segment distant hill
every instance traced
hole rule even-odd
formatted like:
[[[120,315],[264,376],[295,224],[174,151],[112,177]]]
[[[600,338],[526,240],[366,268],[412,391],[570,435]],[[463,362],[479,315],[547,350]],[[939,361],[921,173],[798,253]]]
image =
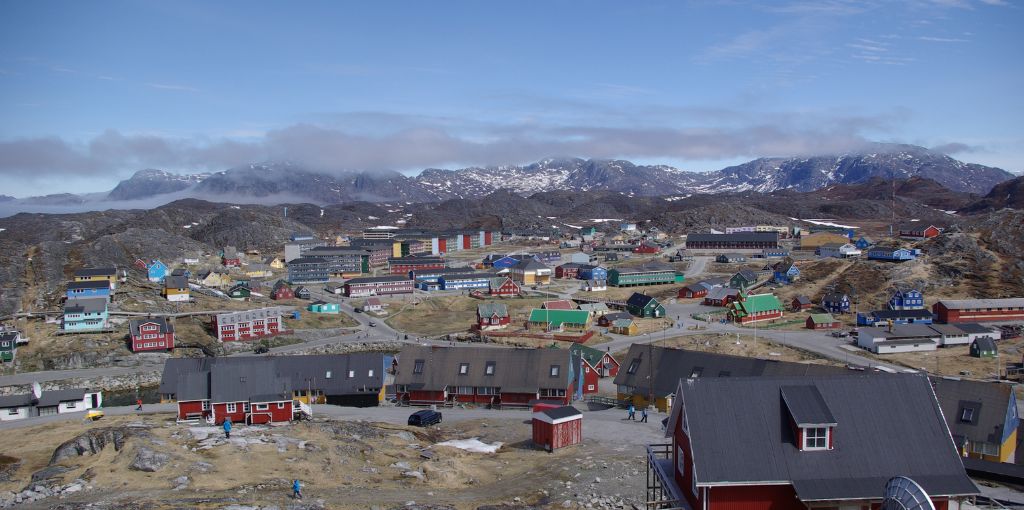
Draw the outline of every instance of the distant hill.
[[[973,214],[998,210],[1006,208],[1024,210],[1024,175],[1001,183],[992,188],[990,192],[980,199],[963,207],[960,212],[967,214]]]

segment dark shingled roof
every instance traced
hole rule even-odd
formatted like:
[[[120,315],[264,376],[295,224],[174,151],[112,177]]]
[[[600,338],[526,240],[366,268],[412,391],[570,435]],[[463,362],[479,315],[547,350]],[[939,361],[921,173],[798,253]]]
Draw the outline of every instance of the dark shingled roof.
[[[44,390],[42,393],[37,406],[41,407],[58,406],[61,402],[72,401],[79,401],[83,399],[85,395],[85,390],[81,388],[74,388],[76,389]]]
[[[99,280],[95,281],[70,282],[66,285],[68,290],[97,289],[109,289],[109,281],[105,280]]]
[[[446,387],[464,386],[495,387],[506,393],[533,393],[542,388],[567,388],[571,371],[569,350],[563,349],[504,349],[477,347],[446,348],[442,347],[406,346],[400,351],[398,367],[395,379],[395,385],[407,385],[410,389],[427,390],[440,390]],[[424,360],[423,373],[413,373],[416,360]],[[490,361],[495,363],[494,375],[486,375],[485,368]],[[458,374],[461,363],[469,363],[467,375]],[[559,374],[555,377],[550,376],[551,365],[559,365]]]
[[[634,344],[630,348],[626,356],[619,360],[626,369],[620,369],[614,380],[614,385],[636,387],[638,392],[645,394],[649,393],[648,375],[652,376],[655,396],[664,396],[675,392],[679,380],[693,377],[738,377],[780,375],[798,376],[813,375],[846,374],[851,372],[846,369],[824,365],[797,363],[652,346]],[[634,374],[630,374],[628,370],[634,360],[639,360],[639,364]],[[651,361],[653,357],[653,374],[651,374]]]
[[[800,385],[784,386],[780,388],[782,398],[790,414],[798,426],[829,425],[836,425],[836,421],[824,399],[816,387],[810,384]]]
[[[129,331],[131,336],[139,336],[140,332],[140,327],[145,324],[150,323],[156,324],[159,328],[159,333],[162,334],[173,333],[174,331],[173,324],[169,322],[163,317],[151,317],[153,318],[135,319],[129,320]]]
[[[973,381],[936,377],[931,380],[950,431],[959,444],[963,444],[964,440],[1000,445],[1004,434],[1010,432],[1003,430],[1009,406],[1012,406],[1013,386],[1005,383]],[[964,409],[971,409],[969,420],[964,420]]]
[[[553,420],[554,420],[576,416],[582,416],[582,413],[574,407],[570,406],[562,406],[562,407],[543,409],[541,412]]]
[[[0,408],[26,407],[32,405],[34,398],[33,394],[20,394],[16,395],[0,396]]]
[[[928,379],[921,375],[895,374],[873,374],[849,376],[823,377],[700,378],[679,382],[681,397],[673,411],[669,434],[674,430],[678,411],[684,404],[698,485],[728,483],[787,481],[792,484],[798,498],[803,502],[846,499],[879,499],[888,479],[895,476],[906,476],[916,481],[932,496],[944,496],[978,494],[978,490],[967,476],[960,458],[952,442]],[[834,448],[820,451],[799,451],[786,415],[786,408],[780,396],[782,389],[793,385],[813,385],[835,418]]]

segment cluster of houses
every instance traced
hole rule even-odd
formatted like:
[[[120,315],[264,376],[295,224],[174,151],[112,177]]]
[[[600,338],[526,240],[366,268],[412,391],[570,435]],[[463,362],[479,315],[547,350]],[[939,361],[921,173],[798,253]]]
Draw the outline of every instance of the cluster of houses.
[[[565,299],[545,301],[540,307],[531,310],[524,326],[528,330],[535,330],[550,333],[581,333],[586,331],[596,322],[598,326],[608,328],[609,333],[625,335],[637,335],[639,328],[636,319],[665,317],[666,312],[664,307],[655,297],[640,293],[633,293],[627,301],[618,305],[623,311],[613,312],[605,302],[583,302],[578,304],[574,301]],[[491,331],[505,328],[511,324],[511,317],[508,308],[504,303],[492,302],[478,304],[476,313],[477,327],[480,331]]]

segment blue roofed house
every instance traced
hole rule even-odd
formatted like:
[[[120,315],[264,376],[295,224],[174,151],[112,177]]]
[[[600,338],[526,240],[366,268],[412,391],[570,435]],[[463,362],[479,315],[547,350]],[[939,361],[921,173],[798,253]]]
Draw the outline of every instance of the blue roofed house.
[[[152,260],[147,266],[147,273],[149,281],[154,282],[163,282],[168,272],[167,266],[159,260]]]
[[[850,312],[850,300],[848,295],[844,293],[830,292],[831,293],[826,293],[822,299],[821,308],[830,313],[842,314]]]
[[[512,267],[519,263],[519,259],[511,256],[506,256],[493,261],[491,265],[496,269],[507,269]]]
[[[67,284],[66,299],[89,298],[96,298],[94,297],[109,299],[111,295],[111,290],[109,282],[103,280],[89,281],[71,282]]]
[[[853,243],[857,248],[863,251],[869,248],[874,245],[874,242],[869,238],[865,236],[861,236]]]
[[[791,284],[799,277],[800,272],[797,266],[791,260],[787,260],[775,264],[772,266],[773,272],[773,281],[780,284]]]
[[[888,302],[888,308],[891,310],[917,310],[925,308],[923,294],[919,291],[915,289],[911,289],[907,290],[897,289]]]
[[[107,298],[81,298],[79,299],[70,299],[65,302],[61,328],[64,331],[78,331],[101,330],[106,328],[108,317]]]

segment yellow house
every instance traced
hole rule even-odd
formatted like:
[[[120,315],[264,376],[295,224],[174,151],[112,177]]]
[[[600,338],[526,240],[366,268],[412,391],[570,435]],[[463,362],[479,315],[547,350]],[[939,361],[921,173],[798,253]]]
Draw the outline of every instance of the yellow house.
[[[962,456],[994,462],[1014,463],[1017,443],[1017,432],[1020,420],[1017,411],[1017,404],[1013,385],[1001,383],[935,378],[932,383],[951,434]]]
[[[267,260],[267,264],[273,269],[285,269],[285,260],[281,257],[274,257]]]
[[[610,330],[611,333],[631,336],[638,334],[638,326],[635,320],[629,319],[620,319],[613,321]]]
[[[532,258],[528,258],[511,267],[509,273],[513,280],[523,285],[546,285],[551,283],[552,270],[548,267]]]
[[[115,289],[117,281],[117,272],[116,267],[91,268],[84,268],[79,270],[74,273],[74,282],[92,282],[104,280],[108,281],[111,289]]]
[[[269,266],[265,264],[251,264],[242,269],[245,275],[251,278],[261,278],[273,276]]]
[[[200,274],[199,283],[208,287],[224,287],[233,283],[233,279],[227,274],[213,271],[209,271],[205,274]]]

